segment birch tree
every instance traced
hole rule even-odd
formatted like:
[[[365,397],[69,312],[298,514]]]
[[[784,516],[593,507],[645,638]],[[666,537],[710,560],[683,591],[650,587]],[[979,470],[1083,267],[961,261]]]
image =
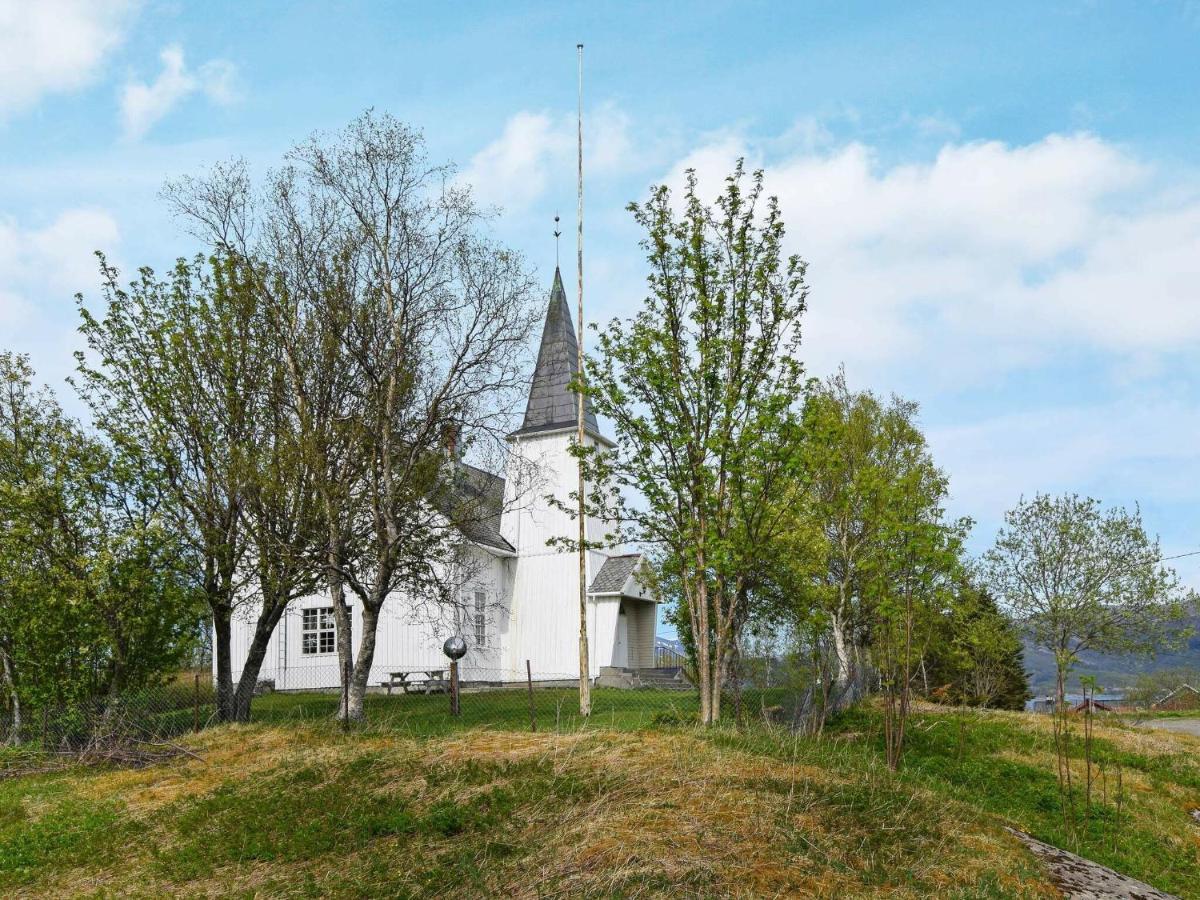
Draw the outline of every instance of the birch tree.
[[[818,577],[811,582],[812,602],[827,613],[837,664],[834,704],[853,701],[864,688],[863,656],[878,594],[868,589],[895,560],[894,536],[940,507],[946,493],[946,482],[934,465],[923,436],[915,423],[916,405],[896,397],[886,402],[869,392],[851,392],[841,371],[813,391],[805,402],[800,469],[807,489],[798,513],[806,526],[820,529]]]
[[[381,611],[391,596],[441,607],[455,603],[464,563],[463,524],[482,512],[456,484],[465,472],[457,457],[500,446],[511,425],[511,412],[525,384],[530,335],[538,319],[533,282],[520,256],[487,238],[486,219],[450,166],[429,163],[420,133],[390,117],[366,113],[337,136],[316,135],[288,152],[284,166],[256,190],[240,164],[221,166],[208,177],[180,182],[170,192],[176,206],[209,240],[249,261],[263,274],[255,289],[269,311],[285,360],[302,444],[315,474],[315,489],[323,520],[320,556],[339,625],[339,651],[349,700],[343,715],[361,719]],[[362,604],[362,626],[356,649],[350,646],[348,594]]]

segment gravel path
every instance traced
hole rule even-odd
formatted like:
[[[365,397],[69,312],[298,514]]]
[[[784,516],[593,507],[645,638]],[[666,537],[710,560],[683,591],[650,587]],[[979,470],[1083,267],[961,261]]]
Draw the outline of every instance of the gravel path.
[[[1143,727],[1158,729],[1200,737],[1200,718],[1164,718],[1162,719],[1147,719],[1142,723]]]
[[[1054,883],[1068,900],[1157,900],[1178,900],[1178,898],[1084,858],[1052,846],[1014,829],[1007,829],[1024,843],[1045,865]]]

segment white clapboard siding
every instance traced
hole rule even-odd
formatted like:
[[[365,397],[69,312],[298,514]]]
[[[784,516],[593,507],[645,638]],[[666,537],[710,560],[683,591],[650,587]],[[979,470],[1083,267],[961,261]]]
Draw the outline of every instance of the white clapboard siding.
[[[394,671],[417,671],[447,666],[448,661],[441,649],[445,638],[461,632],[470,649],[460,666],[463,679],[496,680],[503,677],[503,631],[507,622],[511,561],[474,548],[476,563],[473,581],[463,588],[465,608],[461,624],[455,623],[459,613],[452,609],[439,610],[435,604],[414,602],[400,593],[387,599],[379,619],[370,683],[376,687]],[[277,690],[296,690],[337,687],[339,680],[337,652],[303,654],[302,641],[303,609],[330,607],[327,595],[315,595],[294,601],[285,613],[271,638],[259,677],[274,681]],[[254,632],[258,606],[246,605],[235,614],[231,639],[235,681],[239,678]],[[478,589],[486,594],[486,646],[476,646],[474,624],[471,618],[474,591]],[[348,599],[351,610],[352,639],[356,652],[361,635],[361,606],[352,594]]]
[[[511,440],[502,534],[519,553],[512,592],[511,625],[508,636],[508,666],[523,671],[526,658],[536,672],[577,675],[579,667],[578,642],[579,627],[578,604],[579,578],[578,554],[546,545],[553,537],[578,537],[578,521],[545,500],[550,494],[567,504],[578,485],[577,461],[569,452],[574,433],[573,429],[515,436]],[[593,677],[611,661],[617,614],[608,597],[592,603],[589,612],[589,661]],[[589,584],[606,557],[602,553],[588,552],[586,579]],[[604,539],[603,523],[589,516],[585,533],[591,542]],[[533,484],[524,473],[538,473]],[[593,447],[597,442],[589,435],[587,443]]]

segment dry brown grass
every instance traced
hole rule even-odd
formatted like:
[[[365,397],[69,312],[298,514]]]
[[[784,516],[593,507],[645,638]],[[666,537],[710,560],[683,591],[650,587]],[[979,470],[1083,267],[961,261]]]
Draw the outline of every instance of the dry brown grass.
[[[531,793],[501,829],[503,841],[522,848],[514,857],[489,859],[472,895],[523,898],[563,896],[915,897],[966,892],[987,877],[1014,896],[1053,896],[1046,884],[1028,878],[1028,861],[1015,841],[965,807],[910,787],[900,790],[882,767],[852,781],[820,767],[722,747],[692,732],[531,734],[481,730],[432,741],[382,735],[343,738],[304,728],[227,727],[200,734],[189,744],[205,758],[137,771],[81,775],[72,786],[80,798],[122,797],[127,812],[155,834],[159,851],[172,843],[164,816],[172,805],[211,792],[219,786],[302,763],[335,772],[370,752],[374,789],[420,807],[445,796],[445,774],[470,763],[497,767],[488,785],[459,785],[452,790],[460,801],[487,787],[505,783],[520,796],[527,772],[554,779],[575,779],[596,788],[565,800],[551,793]],[[118,872],[82,867],[39,884],[33,895],[288,896],[304,882],[309,895],[362,895],[362,886],[379,885],[382,893],[427,893],[414,878],[486,836],[468,833],[449,837],[381,838],[348,854],[289,863],[238,864],[183,884],[162,880],[148,851],[131,851]]]

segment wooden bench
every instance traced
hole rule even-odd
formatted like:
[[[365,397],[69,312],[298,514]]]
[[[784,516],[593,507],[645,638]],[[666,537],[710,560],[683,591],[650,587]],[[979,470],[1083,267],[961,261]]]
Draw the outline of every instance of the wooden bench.
[[[389,673],[389,677],[381,682],[381,686],[385,687],[388,695],[391,695],[393,687],[397,687],[403,689],[405,693],[408,693],[410,685],[409,678],[410,672],[406,671]]]
[[[423,684],[417,688],[427,695],[434,693],[446,693],[449,689],[449,683],[446,669],[434,669],[425,671],[426,678]]]
[[[425,679],[411,680],[413,672],[409,671],[390,672],[388,678],[380,682],[390,696],[393,688],[400,688],[406,693],[422,693],[427,694],[448,692],[449,686],[446,669],[424,670]]]

